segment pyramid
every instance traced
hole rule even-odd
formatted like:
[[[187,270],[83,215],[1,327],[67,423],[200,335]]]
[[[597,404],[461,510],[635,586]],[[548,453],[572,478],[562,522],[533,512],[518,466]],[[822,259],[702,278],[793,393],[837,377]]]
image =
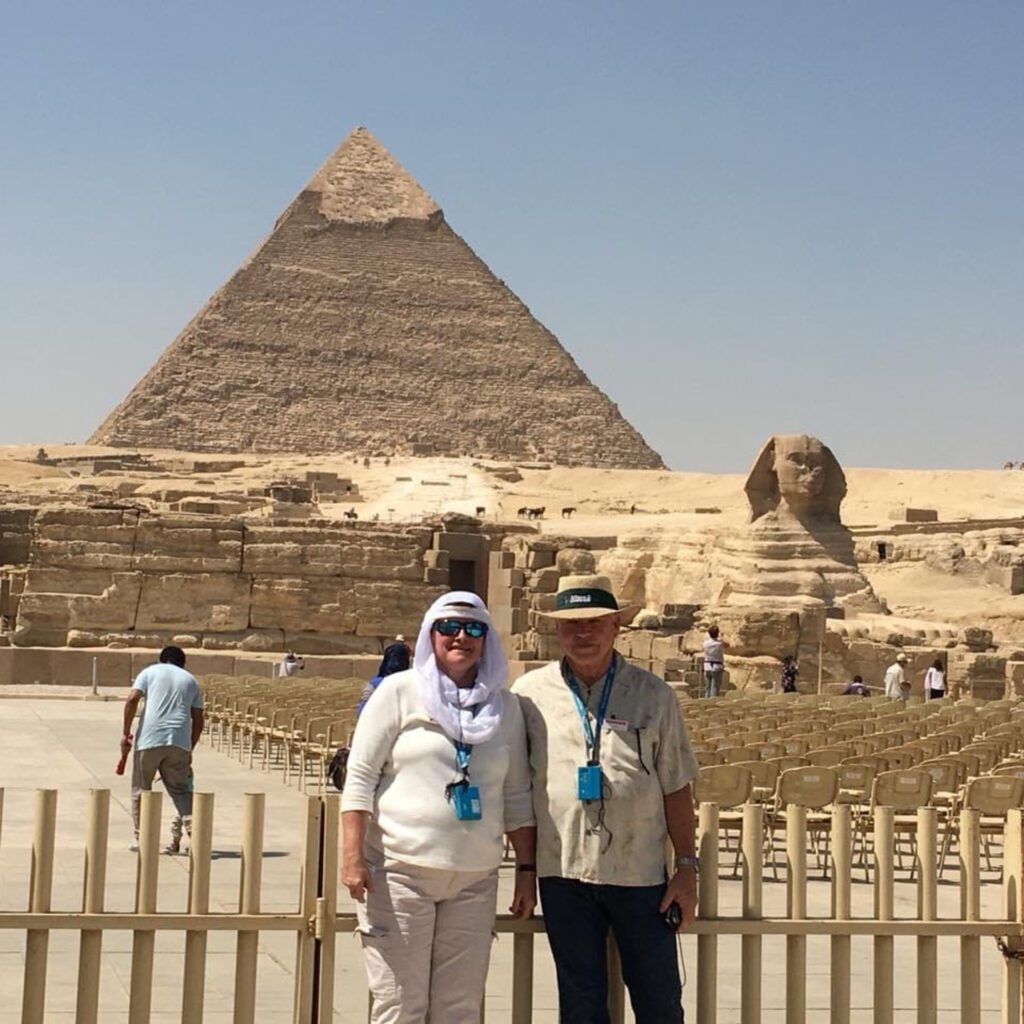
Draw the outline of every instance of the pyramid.
[[[203,452],[300,452],[314,454],[431,451],[439,454],[545,458],[561,464],[660,469],[664,464],[604,393],[592,384],[561,345],[448,225],[439,206],[364,127],[351,132],[278,220],[268,238],[206,304],[88,441],[93,444]]]

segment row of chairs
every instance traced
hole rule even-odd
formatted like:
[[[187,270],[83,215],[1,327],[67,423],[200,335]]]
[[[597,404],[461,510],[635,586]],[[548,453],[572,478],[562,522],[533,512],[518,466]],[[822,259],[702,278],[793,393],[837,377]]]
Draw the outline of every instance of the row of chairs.
[[[267,771],[281,770],[283,780],[287,785],[295,778],[301,791],[305,791],[311,779],[315,780],[318,792],[323,792],[327,770],[338,748],[348,746],[355,724],[357,703],[366,683],[360,679],[341,680],[316,677],[277,679],[255,677],[207,676],[203,681],[211,745],[252,768],[258,766]]]
[[[916,831],[916,809],[932,805],[938,809],[942,839],[937,872],[942,875],[951,847],[958,837],[960,812],[965,809],[981,812],[983,847],[988,868],[992,870],[992,839],[1001,836],[1008,811],[1024,805],[1024,761],[1002,764],[990,774],[966,779],[942,761],[917,768],[889,770],[876,774],[872,766],[853,762],[834,767],[807,765],[779,769],[772,760],[703,767],[693,789],[696,801],[716,804],[720,808],[719,825],[728,852],[730,831],[741,829],[743,804],[754,801],[765,808],[764,860],[777,879],[776,832],[785,828],[787,809],[794,806],[806,809],[810,842],[824,873],[826,869],[832,808],[838,803],[850,805],[860,863],[868,877],[875,808],[892,807],[897,839],[909,841],[912,856]],[[898,841],[896,849],[899,862],[903,867],[903,847]],[[733,873],[738,871],[739,845],[738,838]]]

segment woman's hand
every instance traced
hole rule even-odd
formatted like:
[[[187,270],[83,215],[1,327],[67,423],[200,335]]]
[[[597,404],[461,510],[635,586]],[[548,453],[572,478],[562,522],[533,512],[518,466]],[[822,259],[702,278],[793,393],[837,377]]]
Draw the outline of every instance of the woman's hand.
[[[532,915],[537,903],[536,886],[536,874],[532,871],[517,871],[513,899],[509,910],[515,920],[528,918]]]
[[[364,857],[344,860],[341,871],[341,882],[347,889],[351,897],[358,902],[364,902],[366,893],[373,891],[373,877],[368,864]]]

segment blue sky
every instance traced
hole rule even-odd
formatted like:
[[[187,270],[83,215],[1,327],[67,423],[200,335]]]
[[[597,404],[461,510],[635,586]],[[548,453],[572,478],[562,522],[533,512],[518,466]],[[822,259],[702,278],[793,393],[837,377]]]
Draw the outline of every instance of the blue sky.
[[[850,466],[985,467],[1024,457],[1021,402],[1024,359],[1024,6],[1018,2],[652,2],[434,3],[38,2],[6,6],[0,36],[0,443],[84,440],[271,227],[277,215],[353,126],[365,123],[441,204],[449,222],[551,330],[674,469],[744,471],[768,434],[800,430],[818,435]]]

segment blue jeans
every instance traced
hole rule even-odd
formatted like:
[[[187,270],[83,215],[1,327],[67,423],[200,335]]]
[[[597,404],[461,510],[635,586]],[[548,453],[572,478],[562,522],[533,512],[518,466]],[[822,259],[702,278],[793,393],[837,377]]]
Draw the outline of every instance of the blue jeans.
[[[557,976],[560,1024],[609,1024],[606,958],[606,944],[609,927],[618,945],[625,980],[637,1024],[681,1024],[683,1017],[675,935],[658,910],[666,886],[636,887],[593,884],[557,877],[544,877],[539,880],[540,897]]]
[[[704,697],[715,697],[719,696],[724,670],[723,666],[716,666],[714,667],[705,667],[704,671],[705,689]]]

